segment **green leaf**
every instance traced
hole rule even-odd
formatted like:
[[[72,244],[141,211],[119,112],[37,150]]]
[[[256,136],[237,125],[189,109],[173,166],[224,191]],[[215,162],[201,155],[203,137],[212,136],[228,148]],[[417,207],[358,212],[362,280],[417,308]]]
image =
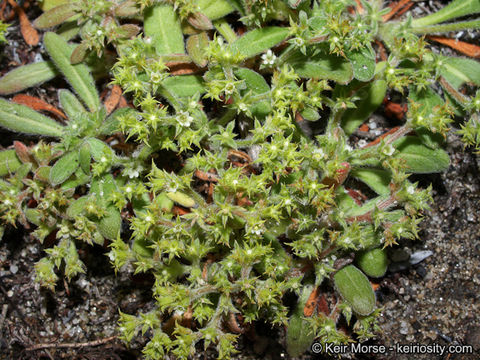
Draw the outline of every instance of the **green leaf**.
[[[80,166],[84,173],[88,175],[90,174],[91,153],[90,146],[88,142],[86,142],[80,147],[79,152],[79,160]]]
[[[248,32],[235,41],[229,46],[235,51],[237,51],[246,58],[249,58],[259,54],[271,48],[287,38],[289,34],[289,29],[284,27],[266,27],[264,28],[256,29]]]
[[[12,103],[2,99],[0,99],[0,125],[10,130],[24,133],[60,137],[62,134],[63,126],[51,119],[33,110],[26,106]]]
[[[355,95],[361,98],[355,103],[358,108],[352,109],[347,109],[343,114],[341,123],[346,135],[352,134],[383,102],[387,89],[387,84],[385,80],[376,80],[369,83],[357,91]]]
[[[76,14],[78,7],[78,3],[74,2],[63,4],[55,7],[45,12],[34,21],[34,26],[39,29],[46,29],[60,24],[67,20]]]
[[[188,55],[190,56],[197,66],[201,67],[205,67],[208,63],[206,55],[205,50],[208,46],[209,40],[208,36],[206,32],[202,32],[198,34],[192,35],[187,39],[186,46]]]
[[[333,80],[342,84],[350,82],[353,76],[353,69],[350,62],[340,57],[323,52],[320,52],[314,55],[308,51],[306,56],[299,51],[296,51],[286,59],[286,62],[292,66],[299,76],[305,78],[324,79]]]
[[[370,47],[364,47],[353,52],[347,54],[347,57],[350,61],[352,65],[353,71],[353,76],[358,80],[363,82],[370,81],[373,77],[375,73],[376,62],[375,59],[375,52]]]
[[[428,116],[433,110],[436,106],[440,106],[444,104],[443,100],[434,90],[429,87],[419,91],[415,87],[409,88],[409,99],[420,105],[419,110],[424,116]],[[438,148],[442,144],[444,139],[442,135],[438,133],[434,133],[424,127],[420,127],[415,129],[416,134],[417,134],[424,144],[431,148]],[[409,102],[409,109],[411,105]]]
[[[171,76],[166,79],[162,82],[162,87],[173,94],[178,97],[189,97],[193,96],[197,94],[201,94],[205,93],[205,89],[203,80],[201,76],[195,75],[189,75],[185,76]]]
[[[57,160],[53,166],[50,171],[50,183],[53,185],[57,185],[62,183],[66,180],[75,172],[79,165],[79,155],[77,151],[72,151],[65,154]]]
[[[6,150],[0,151],[0,176],[4,176],[14,172],[20,167],[22,163],[21,162],[18,158],[16,154],[15,150],[11,149],[12,150]]]
[[[194,199],[187,195],[179,191],[175,191],[177,192],[170,192],[166,193],[167,197],[171,200],[179,204],[184,207],[189,208],[195,207],[196,203]]]
[[[391,181],[391,176],[389,172],[385,170],[377,169],[363,168],[358,169],[351,170],[351,176],[355,177],[366,184],[379,195],[386,195],[390,194],[390,189],[389,185]]]
[[[312,285],[303,285],[302,293],[288,324],[286,336],[286,342],[288,354],[292,357],[298,357],[307,350],[315,339],[315,335],[314,330],[304,316],[304,307],[310,295],[314,288]]]
[[[239,80],[244,80],[246,85],[246,89],[241,90],[241,95],[246,95],[250,90],[253,95],[259,95],[264,94],[270,91],[270,88],[263,76],[254,71],[247,68],[238,68],[233,71],[235,75]],[[252,115],[259,118],[263,118],[270,113],[271,109],[270,101],[263,100],[253,104],[250,108]]]
[[[42,224],[42,213],[40,210],[32,208],[26,208],[24,211],[24,213],[28,221],[33,224],[39,226]]]
[[[81,113],[86,113],[86,110],[78,99],[73,93],[68,90],[64,89],[60,89],[58,92],[58,96],[60,104],[62,108],[65,112],[69,119],[71,119]]]
[[[119,117],[123,116],[129,112],[133,112],[133,113],[137,112],[134,109],[127,107],[123,108],[120,108],[115,110],[111,115],[106,118],[100,127],[98,131],[99,135],[110,135],[114,133],[119,131],[120,129]]]
[[[459,17],[467,15],[475,14],[480,12],[480,0],[454,0],[446,6],[439,10],[431,14],[421,18],[414,19],[412,22],[412,27],[421,27],[425,26],[432,25],[450,20]]]
[[[101,161],[101,158],[106,155],[113,155],[113,150],[104,142],[98,139],[94,138],[90,138],[85,141],[89,144],[90,149],[90,153],[93,158],[97,161]]]
[[[66,211],[67,216],[71,218],[73,218],[81,214],[85,208],[90,198],[89,196],[83,196],[71,202],[70,203]]]
[[[480,62],[470,59],[465,58],[449,57],[441,57],[442,64],[439,71],[441,76],[442,76],[453,86],[457,89],[461,86],[466,83],[472,83],[480,87]]]
[[[157,55],[164,55],[178,53],[184,54],[185,53],[183,36],[179,18],[171,5],[161,4],[162,5],[157,5],[146,10],[144,20],[144,27],[145,35],[151,37],[156,49]]]
[[[225,0],[200,0],[197,2],[201,12],[205,15],[211,20],[215,20],[223,17],[227,15],[235,10],[233,6],[231,5],[229,1]]]
[[[47,51],[57,67],[62,72],[77,94],[92,112],[98,110],[100,106],[100,101],[93,78],[89,71],[87,66],[83,64],[71,65],[70,60],[73,50],[62,37],[52,32],[49,32],[44,35],[44,43]]]
[[[399,153],[395,157],[402,159],[406,162],[407,167],[406,171],[410,173],[435,173],[445,171],[449,166],[450,161],[447,153],[442,149],[433,149],[423,144],[421,140],[417,137],[411,136],[407,136],[393,143]]]
[[[375,295],[368,279],[359,269],[352,265],[348,265],[338,271],[334,276],[335,287],[345,301],[352,307],[353,311],[362,316],[367,316],[375,310]]]
[[[5,74],[0,80],[0,95],[7,95],[22,91],[33,86],[39,85],[52,79],[58,75],[58,72],[52,62],[48,61],[43,61],[18,67]]]
[[[356,255],[355,260],[358,265],[363,272],[368,276],[378,278],[384,276],[386,272],[388,265],[388,259],[386,250],[381,248],[377,248],[360,252]]]
[[[112,240],[116,239],[120,234],[122,219],[119,210],[114,206],[110,206],[106,208],[106,213],[97,223],[97,227],[100,233],[106,238]]]

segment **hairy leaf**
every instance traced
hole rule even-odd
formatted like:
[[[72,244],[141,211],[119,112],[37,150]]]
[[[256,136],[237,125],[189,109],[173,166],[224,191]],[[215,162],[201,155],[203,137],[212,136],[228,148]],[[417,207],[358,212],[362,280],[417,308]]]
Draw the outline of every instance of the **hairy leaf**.
[[[263,28],[257,29],[248,32],[230,45],[232,49],[237,51],[246,58],[249,58],[259,54],[271,48],[287,38],[289,34],[288,28],[278,27],[267,27]]]
[[[50,56],[53,60],[55,64],[64,75],[78,95],[92,112],[96,110],[100,107],[100,101],[93,78],[89,71],[87,66],[83,64],[71,65],[70,60],[73,50],[62,37],[52,32],[49,32],[44,35],[44,40],[45,46]]]
[[[75,172],[79,165],[79,155],[77,151],[72,151],[65,154],[57,160],[51,169],[50,174],[50,183],[53,185],[57,185],[62,183],[70,177]]]
[[[356,178],[360,180],[366,184],[379,195],[386,195],[390,194],[390,189],[389,185],[391,180],[391,174],[385,170],[369,168],[364,169],[355,169],[351,171],[351,175]]]
[[[70,2],[55,7],[45,12],[35,20],[34,25],[36,27],[39,29],[46,29],[60,24],[67,20],[76,14],[76,10],[78,9],[78,3],[74,2]]]
[[[162,82],[162,87],[163,87],[178,97],[190,97],[196,94],[202,94],[206,92],[204,85],[203,80],[201,76],[193,75],[188,75],[186,76],[171,76],[166,79]]]
[[[301,77],[307,78],[324,79],[333,80],[343,84],[350,82],[353,76],[353,69],[350,62],[340,57],[322,52],[318,53],[314,55],[309,53],[306,56],[299,51],[297,51],[288,57],[287,61]]]
[[[144,27],[145,35],[151,37],[155,46],[157,54],[164,55],[178,53],[185,53],[183,36],[178,16],[171,5],[160,4],[146,10],[145,14]]]
[[[87,112],[81,103],[73,93],[68,90],[64,89],[60,89],[58,92],[58,96],[60,104],[62,108],[70,119],[74,118],[76,116],[81,113]]]
[[[337,272],[334,276],[334,282],[336,288],[344,300],[352,307],[353,311],[360,315],[367,316],[375,310],[375,295],[368,279],[360,270],[353,265],[349,265],[337,271]]]
[[[7,95],[22,91],[33,86],[39,85],[54,78],[59,74],[52,62],[48,61],[43,61],[35,63],[21,66],[12,70],[0,78],[0,95]]]
[[[290,318],[287,330],[286,338],[287,350],[291,357],[298,357],[307,350],[315,338],[314,330],[308,321],[304,317],[304,307],[314,287],[311,285],[304,285],[302,289],[302,293],[295,308],[294,312]]]
[[[412,173],[435,173],[445,171],[449,166],[450,161],[447,153],[442,149],[433,149],[424,145],[419,137],[407,136],[394,143],[399,153],[395,156],[406,161],[407,170],[405,171]]]
[[[357,254],[355,259],[357,264],[364,273],[369,276],[377,278],[383,276],[386,272],[388,265],[388,259],[386,250],[381,248],[375,248],[375,249],[363,251]]]
[[[199,0],[198,3],[201,12],[205,15],[211,20],[215,20],[223,17],[227,15],[235,10],[233,6],[231,5],[229,1],[225,0]]]
[[[58,137],[62,135],[63,126],[51,119],[33,110],[26,106],[12,103],[2,99],[0,99],[0,125],[10,130],[25,133]]]
[[[20,167],[22,163],[21,162],[18,158],[15,150],[11,149],[12,150],[6,150],[0,151],[0,176],[4,176],[8,174],[12,173]]]

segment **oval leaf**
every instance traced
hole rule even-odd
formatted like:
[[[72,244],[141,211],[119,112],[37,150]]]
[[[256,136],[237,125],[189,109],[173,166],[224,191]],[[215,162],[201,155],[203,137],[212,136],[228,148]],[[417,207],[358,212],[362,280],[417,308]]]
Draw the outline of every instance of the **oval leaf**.
[[[33,110],[26,106],[12,103],[2,99],[0,99],[0,125],[10,130],[25,133],[60,137],[62,133],[63,126],[51,119]]]
[[[49,32],[44,35],[44,44],[50,56],[56,65],[66,78],[75,91],[92,112],[96,110],[100,107],[100,101],[93,78],[89,71],[87,66],[83,64],[71,65],[70,60],[73,50],[62,37],[52,32]]]
[[[58,92],[59,101],[62,108],[70,119],[74,118],[76,116],[81,113],[87,112],[81,103],[73,93],[68,90],[64,89],[60,89]]]
[[[50,184],[57,185],[62,183],[66,180],[75,172],[79,165],[78,160],[78,152],[74,151],[65,154],[60,158],[57,161],[51,169],[50,174]]]
[[[377,169],[356,169],[351,171],[351,175],[356,178],[360,180],[366,184],[379,195],[386,195],[390,194],[390,189],[389,185],[391,181],[391,177],[390,173],[385,170]]]
[[[15,150],[11,149],[12,150],[8,150],[0,151],[0,176],[4,176],[8,174],[12,173],[20,167],[22,163],[21,162],[17,156]]]
[[[348,265],[337,272],[334,276],[334,282],[336,288],[344,300],[352,307],[353,311],[362,316],[367,316],[375,310],[375,295],[368,279],[359,269],[352,265]]]
[[[340,57],[322,52],[318,53],[314,55],[307,52],[307,55],[302,54],[299,50],[288,57],[287,62],[289,64],[294,68],[298,75],[305,78],[324,79],[333,80],[342,84],[350,82],[353,76],[353,70],[350,62]]]
[[[204,14],[211,20],[215,20],[223,17],[235,10],[233,6],[231,5],[229,1],[225,0],[198,0],[198,4],[200,11]]]
[[[7,95],[12,94],[43,83],[52,79],[58,75],[58,72],[52,62],[48,61],[39,62],[18,67],[5,74],[0,80],[0,95]]]
[[[72,2],[57,6],[45,12],[34,21],[34,26],[39,29],[46,29],[60,24],[67,20],[76,14],[76,11],[78,7],[76,2]]]
[[[412,173],[435,173],[445,171],[449,166],[450,162],[448,154],[442,149],[433,149],[427,146],[417,137],[412,136],[408,136],[399,140],[394,143],[399,153],[395,157],[403,159],[406,163],[407,168],[406,171]]]
[[[296,307],[291,317],[287,328],[286,339],[287,351],[291,357],[298,357],[307,350],[315,339],[315,333],[309,322],[304,317],[304,307],[313,289],[313,285],[305,285],[302,290],[302,293],[299,299]]]
[[[476,61],[472,59],[452,57],[441,57],[442,64],[440,67],[440,75],[444,77],[449,83],[457,89],[461,86],[466,83],[472,83],[480,87],[480,62]]]
[[[121,225],[122,219],[119,210],[114,206],[110,206],[106,208],[106,213],[97,223],[97,227],[100,233],[106,238],[112,240],[116,239],[120,235]]]
[[[368,81],[372,79],[375,73],[376,62],[375,61],[375,54],[373,50],[367,47],[365,47],[350,53],[346,55],[350,61],[352,65],[354,78],[360,81],[364,82]]]
[[[161,4],[150,8],[145,12],[144,23],[144,27],[145,35],[151,37],[155,46],[157,54],[161,55],[179,53],[185,53],[184,46],[184,41],[179,18],[171,5]]]
[[[267,27],[263,28],[257,29],[248,32],[230,45],[233,50],[238,52],[246,58],[249,58],[259,54],[271,48],[287,38],[289,34],[289,29],[282,27]]]
[[[205,89],[203,80],[201,76],[193,75],[188,75],[186,76],[171,76],[166,79],[162,82],[162,86],[170,92],[178,97],[190,97],[197,94],[201,94],[205,93]]]
[[[368,276],[377,278],[383,276],[386,272],[388,265],[388,259],[386,250],[381,248],[377,248],[371,250],[363,251],[356,255],[356,262],[362,271]]]
[[[192,35],[187,39],[186,46],[189,57],[190,56],[197,66],[201,67],[205,67],[208,62],[206,57],[205,50],[208,46],[209,40],[208,36],[206,32],[200,32],[202,33]]]

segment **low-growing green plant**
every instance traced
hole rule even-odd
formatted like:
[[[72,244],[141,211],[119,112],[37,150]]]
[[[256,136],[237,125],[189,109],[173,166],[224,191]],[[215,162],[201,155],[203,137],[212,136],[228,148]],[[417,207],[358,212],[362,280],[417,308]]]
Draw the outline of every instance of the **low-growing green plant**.
[[[147,313],[120,315],[120,336],[127,342],[140,334],[150,339],[143,351],[146,359],[163,359],[168,353],[184,360],[200,347],[217,346],[218,358],[227,359],[235,352],[235,339],[259,319],[287,327],[287,349],[293,357],[305,351],[314,339],[338,343],[369,338],[378,330],[375,296],[367,276],[383,277],[388,263],[384,247],[418,237],[418,225],[431,200],[430,188],[423,189],[408,179],[410,175],[446,171],[450,161],[441,146],[455,113],[471,116],[460,132],[468,145],[479,145],[480,92],[472,97],[459,90],[466,82],[479,85],[477,61],[434,54],[418,34],[428,33],[441,22],[480,11],[480,3],[471,0],[467,10],[457,0],[436,15],[396,22],[382,22],[382,16],[389,12],[380,1],[241,1],[177,0],[156,2],[127,0],[122,2],[69,2],[45,13],[36,22],[51,27],[76,15],[80,25],[98,27],[104,34],[112,23],[118,31],[123,25],[115,19],[119,9],[131,9],[127,14],[143,24],[143,35],[128,35],[115,44],[118,57],[111,69],[112,83],[120,86],[133,104],[109,114],[101,103],[89,67],[71,55],[92,48],[104,52],[104,43],[84,30],[82,43],[76,47],[54,32],[44,34],[45,48],[53,61],[19,67],[0,79],[0,94],[10,94],[41,83],[61,73],[76,93],[59,89],[58,99],[68,119],[63,125],[24,106],[0,99],[0,125],[14,131],[47,136],[32,148],[16,141],[13,149],[0,152],[0,215],[5,224],[37,225],[32,234],[42,242],[50,234],[58,239],[36,265],[38,281],[54,290],[60,268],[69,279],[86,269],[76,250],[79,242],[108,244],[110,259],[117,272],[132,264],[136,272],[153,273],[155,308]],[[395,90],[408,98],[408,110],[402,124],[364,147],[351,135],[382,103],[385,97]],[[379,62],[375,41],[384,42],[390,56]],[[110,137],[120,132],[127,136],[124,146],[114,149]],[[342,316],[350,326],[349,334],[336,326]],[[299,299],[293,309],[284,295],[294,293]],[[175,75],[173,70],[177,65],[195,73]],[[469,21],[449,30],[473,27]],[[239,14],[242,25],[231,26]],[[130,231],[122,231],[122,221],[129,225]],[[437,83],[446,91],[442,97]]]

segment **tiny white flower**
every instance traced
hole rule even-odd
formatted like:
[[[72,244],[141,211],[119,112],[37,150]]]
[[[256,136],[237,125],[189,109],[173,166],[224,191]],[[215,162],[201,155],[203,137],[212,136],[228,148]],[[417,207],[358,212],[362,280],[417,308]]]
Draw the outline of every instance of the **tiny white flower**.
[[[395,152],[395,148],[391,145],[389,145],[383,149],[383,153],[388,156],[394,155],[392,154]]]
[[[8,199],[7,198],[4,202],[4,204],[8,206],[12,204],[12,202]]]
[[[268,51],[261,56],[264,65],[270,66],[274,65],[277,58],[275,54],[269,49]]]
[[[232,182],[233,185],[238,185],[238,180],[236,179],[235,178]]]
[[[77,124],[73,124],[72,127],[72,129],[76,130],[78,127],[78,125]]]
[[[253,250],[249,249],[246,251],[247,255],[251,255],[252,253],[252,251]]]
[[[147,216],[145,219],[146,222],[151,222],[152,221],[152,217],[151,216]]]
[[[410,185],[409,187],[408,185],[407,191],[409,194],[413,194],[415,193],[415,189],[414,186]]]
[[[100,160],[102,163],[106,163],[107,162],[107,158],[103,156],[102,156]]]
[[[132,188],[129,186],[125,189],[126,193],[131,193],[132,192]]]
[[[389,74],[393,75],[395,72],[396,71],[392,68],[389,68],[388,71]]]
[[[98,36],[101,36],[103,34],[102,30],[98,29],[100,30],[96,30],[98,31],[96,32]]]

